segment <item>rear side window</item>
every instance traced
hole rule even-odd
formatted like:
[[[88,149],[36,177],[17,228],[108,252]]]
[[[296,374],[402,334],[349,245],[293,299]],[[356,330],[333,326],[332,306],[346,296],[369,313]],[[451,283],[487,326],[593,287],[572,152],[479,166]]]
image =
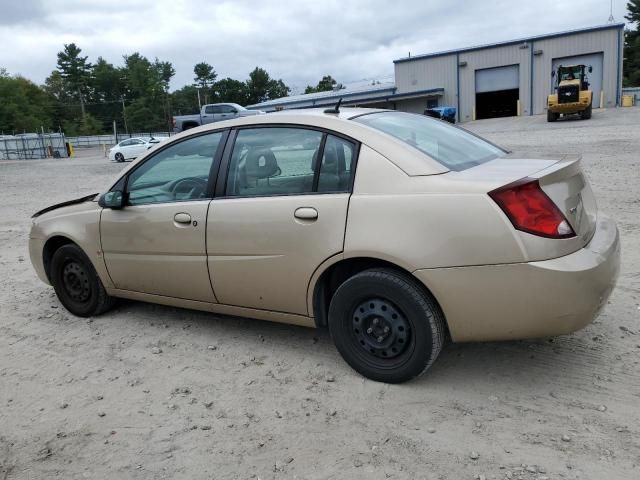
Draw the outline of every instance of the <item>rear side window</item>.
[[[331,135],[328,135],[325,143],[322,161],[319,174],[318,183],[318,192],[343,192],[349,190],[352,176],[352,167],[355,147],[353,143]]]
[[[468,132],[463,129],[429,117],[401,112],[380,112],[364,115],[354,118],[356,122],[364,124],[388,134],[408,144],[432,158],[451,170],[460,171],[482,164],[506,154],[504,150]]]
[[[238,132],[231,158],[227,180],[226,196],[263,196],[300,194],[313,192],[314,170],[316,160],[323,136],[321,132],[297,128],[258,128],[254,129],[243,129]]]

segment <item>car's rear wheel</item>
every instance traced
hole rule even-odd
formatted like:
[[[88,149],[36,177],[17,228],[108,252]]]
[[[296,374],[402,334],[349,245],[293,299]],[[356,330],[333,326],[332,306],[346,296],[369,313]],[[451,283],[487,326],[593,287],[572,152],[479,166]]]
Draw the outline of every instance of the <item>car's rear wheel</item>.
[[[118,162],[124,162],[125,160],[125,158],[123,154],[121,153],[116,153],[115,156],[115,160]]]
[[[91,262],[80,248],[73,244],[68,244],[59,248],[52,256],[50,270],[50,278],[55,291],[60,301],[69,312],[77,316],[86,317],[97,315],[106,311],[114,305],[114,299],[107,295],[106,291]]]
[[[358,372],[373,380],[391,383],[400,383],[418,376],[428,369],[435,360],[443,345],[445,332],[444,317],[434,298],[409,275],[389,269],[370,269],[357,274],[348,279],[337,289],[331,301],[329,311],[329,330],[337,348],[347,363]]]

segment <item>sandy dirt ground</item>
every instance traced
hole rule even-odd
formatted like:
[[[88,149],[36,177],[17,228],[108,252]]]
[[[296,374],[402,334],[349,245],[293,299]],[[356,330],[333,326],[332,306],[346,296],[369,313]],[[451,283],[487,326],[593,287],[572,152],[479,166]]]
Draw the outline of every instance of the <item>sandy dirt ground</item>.
[[[27,240],[31,214],[47,205],[101,190],[123,168],[93,152],[82,152],[74,159],[0,163],[0,480],[56,478],[213,479],[345,478],[356,479],[640,479],[640,108],[595,111],[592,120],[547,123],[542,116],[469,122],[466,127],[512,149],[581,153],[600,205],[617,219],[623,241],[623,265],[618,285],[603,313],[592,325],[570,336],[517,342],[447,345],[433,368],[417,381],[397,386],[372,382],[356,374],[342,361],[326,332],[253,320],[223,318],[203,313],[125,301],[113,312],[91,319],[74,318],[61,307],[52,290],[37,279],[28,259]]]

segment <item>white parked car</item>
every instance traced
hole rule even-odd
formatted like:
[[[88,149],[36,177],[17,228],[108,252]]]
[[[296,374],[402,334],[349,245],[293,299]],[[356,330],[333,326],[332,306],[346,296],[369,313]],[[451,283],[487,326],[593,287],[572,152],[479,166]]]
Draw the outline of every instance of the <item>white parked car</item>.
[[[155,145],[161,142],[163,139],[151,137],[136,137],[134,138],[129,138],[120,142],[110,149],[109,154],[109,159],[113,161],[122,162],[128,159],[134,159],[142,154]]]

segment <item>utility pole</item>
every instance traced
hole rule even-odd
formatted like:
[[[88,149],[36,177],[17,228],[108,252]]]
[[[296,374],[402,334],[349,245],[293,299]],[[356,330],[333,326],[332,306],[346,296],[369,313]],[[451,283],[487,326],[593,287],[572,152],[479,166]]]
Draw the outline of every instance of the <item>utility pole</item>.
[[[613,0],[611,0],[610,3],[610,15],[608,19],[608,23],[614,23],[615,21],[613,14]]]
[[[85,116],[85,106],[83,97],[81,91],[79,86],[77,90],[80,102],[82,116],[83,120]]]
[[[128,130],[126,118],[126,109],[124,99],[124,97],[121,97],[121,99],[123,110],[123,119],[125,131],[125,133],[128,133]]]
[[[197,88],[197,93],[199,109],[200,123],[201,126],[202,124],[202,108],[200,96],[200,90],[201,89]]]

